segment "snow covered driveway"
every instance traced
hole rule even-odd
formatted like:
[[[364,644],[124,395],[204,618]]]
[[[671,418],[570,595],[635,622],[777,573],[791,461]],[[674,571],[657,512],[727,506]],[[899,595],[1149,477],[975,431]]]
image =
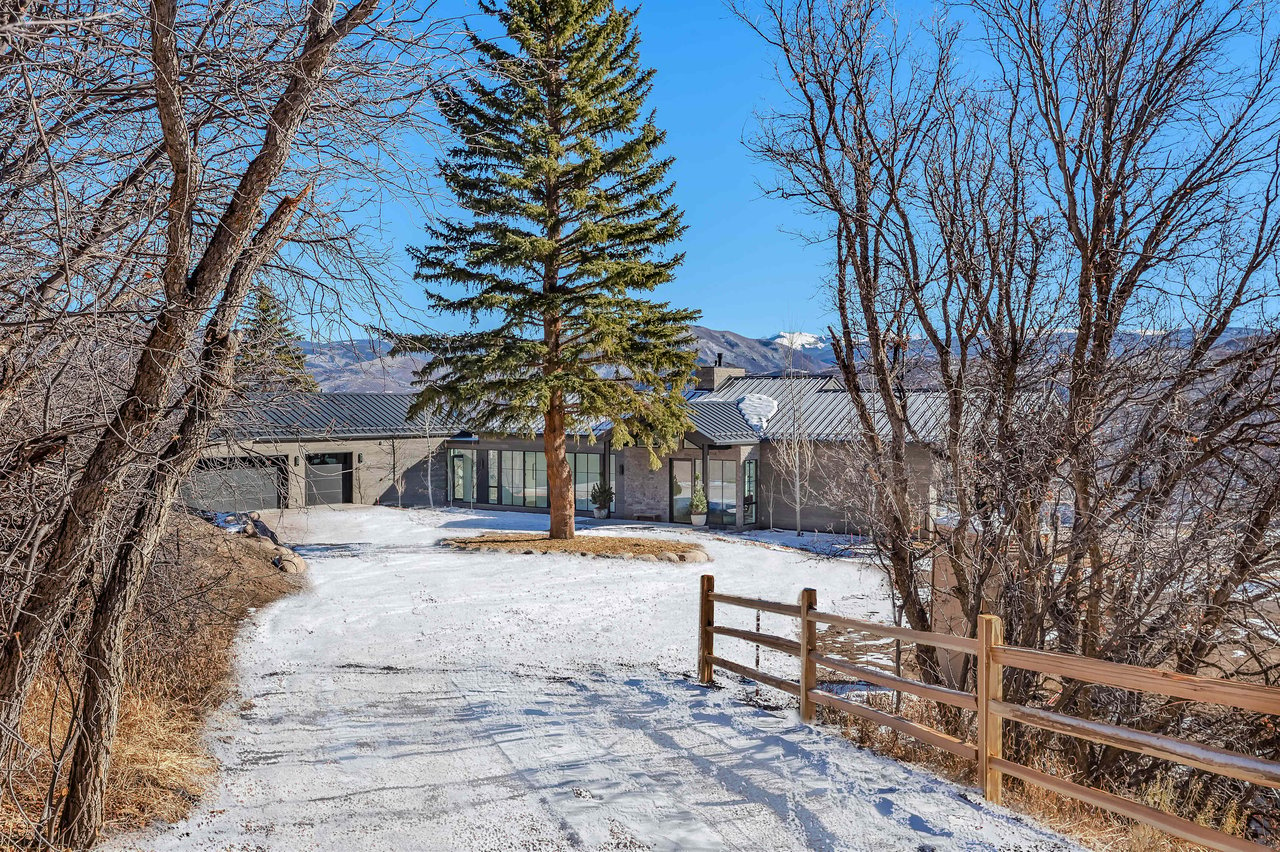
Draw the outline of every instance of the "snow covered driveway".
[[[874,568],[700,534],[715,563],[706,565],[454,552],[432,546],[440,537],[488,528],[545,528],[546,516],[474,512],[355,508],[285,513],[278,525],[282,540],[299,543],[311,566],[311,588],[260,613],[242,639],[238,671],[241,698],[216,718],[213,738],[223,771],[216,788],[186,822],[105,844],[115,850],[787,850],[1046,850],[1074,848],[1024,820],[981,804],[978,795],[864,751],[798,721],[794,711],[765,711],[740,702],[743,686],[711,691],[693,683],[698,575],[709,570],[726,592],[790,600],[805,586],[816,587],[823,608],[884,619],[888,611],[883,583]],[[725,654],[752,663],[750,651],[725,641]],[[765,660],[766,667],[790,675],[790,661]],[[664,527],[659,535],[700,535]]]

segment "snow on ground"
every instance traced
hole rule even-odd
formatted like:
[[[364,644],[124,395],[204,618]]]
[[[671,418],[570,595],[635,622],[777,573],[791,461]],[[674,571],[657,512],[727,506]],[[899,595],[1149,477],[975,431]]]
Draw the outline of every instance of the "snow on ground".
[[[825,556],[855,558],[865,565],[873,563],[874,549],[869,539],[860,536],[802,530],[798,536],[795,530],[765,529],[750,529],[741,531],[722,531],[718,534],[728,540],[750,541],[785,549],[806,551]]]
[[[716,562],[706,565],[449,551],[433,546],[440,537],[498,529],[545,529],[545,515],[357,507],[340,510],[287,511],[269,521],[310,560],[311,588],[259,612],[241,639],[238,672],[240,696],[215,719],[212,739],[223,770],[215,788],[185,822],[107,842],[108,850],[794,850],[1066,850],[1075,848],[1018,816],[984,805],[977,794],[873,754],[798,721],[793,710],[770,711],[741,702],[745,686],[724,677],[725,689],[705,689],[691,680],[695,654],[698,575],[709,569],[721,591],[790,601],[804,585],[818,588],[821,607],[881,619],[888,611],[881,572],[855,560],[836,560],[687,529],[606,523],[609,533],[699,537]],[[721,653],[751,663],[751,651],[721,638]],[[790,676],[795,660],[766,658],[765,667]]]

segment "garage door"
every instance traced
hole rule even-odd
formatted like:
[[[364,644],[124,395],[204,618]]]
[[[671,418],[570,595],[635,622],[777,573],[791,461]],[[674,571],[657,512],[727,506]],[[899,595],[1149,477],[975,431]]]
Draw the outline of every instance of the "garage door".
[[[182,498],[187,505],[197,509],[215,512],[240,512],[283,507],[285,502],[285,475],[286,465],[284,457],[239,457],[206,459],[201,460],[182,488]]]
[[[307,506],[340,504],[352,502],[351,453],[328,453],[326,454],[312,454],[307,456],[306,479]]]

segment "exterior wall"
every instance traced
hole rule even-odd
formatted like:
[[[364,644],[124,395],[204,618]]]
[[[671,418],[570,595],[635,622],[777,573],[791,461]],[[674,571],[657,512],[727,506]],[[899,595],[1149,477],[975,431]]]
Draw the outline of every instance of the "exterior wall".
[[[487,504],[487,450],[543,451],[541,439],[495,439],[456,441],[437,438],[373,438],[365,439],[219,444],[206,450],[205,457],[285,456],[288,481],[287,506],[305,506],[305,456],[311,453],[351,453],[353,463],[352,498],[354,503],[410,506],[451,505],[447,453],[452,447],[477,450],[477,506],[508,511],[546,513],[546,508]],[[744,525],[745,481],[742,462],[758,459],[757,523],[751,526],[794,528],[794,511],[786,499],[792,487],[788,473],[779,462],[777,447],[768,443],[720,448],[684,448],[663,458],[658,469],[651,469],[647,449],[627,448],[614,452],[619,473],[613,480],[616,518],[670,520],[671,459],[691,459],[699,476],[706,482],[705,459],[723,459],[737,462],[737,527]],[[818,460],[809,475],[800,519],[803,530],[857,534],[865,532],[869,494],[858,482],[859,476],[838,444],[818,444]],[[929,510],[935,501],[933,463],[926,447],[908,448],[915,490],[913,502],[920,507],[922,531],[929,529]],[[569,441],[568,451],[602,454],[601,468],[608,477],[608,442]]]
[[[364,448],[352,451],[364,454],[364,462],[356,464],[353,491],[357,503],[408,506],[444,505],[447,501],[447,467],[442,438],[398,438],[359,443]]]
[[[868,532],[868,512],[872,495],[851,452],[837,443],[817,442],[814,447],[815,460],[802,485],[800,523],[802,530],[857,535]],[[781,460],[777,445],[765,444],[760,469],[760,519],[763,524],[777,529],[794,529],[796,522],[792,496],[794,489],[792,469]],[[935,501],[932,457],[927,447],[909,445],[907,452],[913,504],[919,508],[921,529],[926,532],[931,526],[929,514]]]
[[[664,522],[669,520],[669,463],[667,458],[662,459],[662,465],[656,470],[650,468],[650,454],[645,448],[629,447],[618,451],[618,464],[621,471],[614,484],[617,515],[623,518],[652,517]],[[700,454],[693,451],[682,451],[672,456],[683,458],[700,458]]]
[[[662,458],[658,469],[651,468],[649,452],[644,448],[629,447],[618,452],[618,462],[623,471],[614,484],[617,510],[616,515],[625,519],[654,518],[661,522],[670,522],[671,508],[670,491],[671,459],[695,461],[695,473],[706,483],[706,460],[733,460],[737,465],[736,482],[737,527],[744,527],[745,480],[741,464],[746,460],[759,458],[759,445],[745,445],[718,449],[684,448]],[[757,478],[757,507],[760,505],[761,477]],[[756,519],[761,520],[758,507]]]
[[[441,448],[444,441],[439,438],[373,438],[365,439],[270,442],[263,441],[217,444],[205,451],[204,457],[282,456],[287,459],[287,507],[306,506],[306,455],[314,453],[350,453],[352,458],[352,499],[354,503],[367,505],[382,504],[413,506],[442,504],[447,496],[444,458]]]

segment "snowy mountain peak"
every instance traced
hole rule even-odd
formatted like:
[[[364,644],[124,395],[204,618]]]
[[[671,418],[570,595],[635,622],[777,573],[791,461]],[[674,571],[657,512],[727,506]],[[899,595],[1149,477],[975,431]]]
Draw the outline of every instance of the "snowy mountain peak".
[[[792,349],[816,349],[825,348],[829,345],[825,338],[806,332],[783,332],[771,338],[772,341]]]

